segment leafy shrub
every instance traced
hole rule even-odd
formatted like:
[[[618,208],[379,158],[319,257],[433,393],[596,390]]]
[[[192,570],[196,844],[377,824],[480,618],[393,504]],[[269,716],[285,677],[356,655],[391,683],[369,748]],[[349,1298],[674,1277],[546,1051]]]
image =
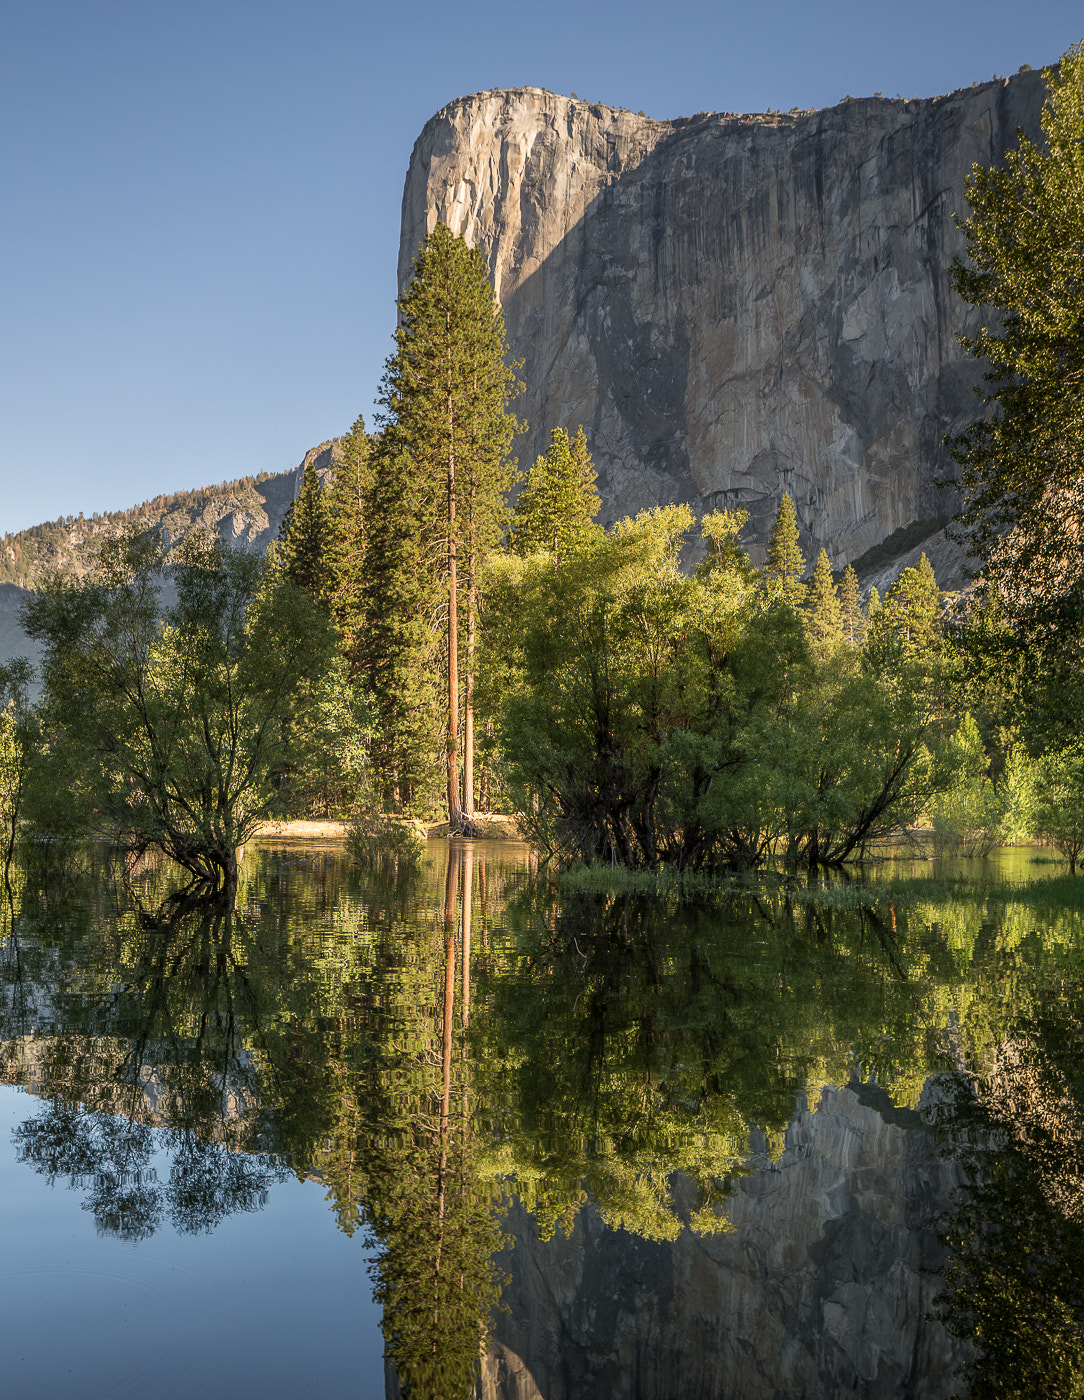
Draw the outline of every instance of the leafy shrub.
[[[419,865],[426,844],[427,832],[425,825],[416,819],[401,817],[381,811],[370,810],[359,815],[350,825],[347,836],[347,845],[351,855],[360,866],[371,868],[392,861],[411,866]]]

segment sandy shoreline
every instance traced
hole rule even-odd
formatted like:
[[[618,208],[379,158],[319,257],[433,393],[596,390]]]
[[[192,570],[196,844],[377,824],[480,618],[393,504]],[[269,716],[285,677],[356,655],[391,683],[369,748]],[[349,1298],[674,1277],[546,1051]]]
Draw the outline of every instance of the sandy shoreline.
[[[350,824],[345,821],[329,819],[325,820],[269,820],[260,824],[252,839],[324,840],[345,840]],[[521,840],[514,818],[501,815],[487,815],[478,817],[479,825],[484,828],[484,839]],[[430,839],[446,838],[450,835],[449,823],[441,822],[429,826],[427,834]]]

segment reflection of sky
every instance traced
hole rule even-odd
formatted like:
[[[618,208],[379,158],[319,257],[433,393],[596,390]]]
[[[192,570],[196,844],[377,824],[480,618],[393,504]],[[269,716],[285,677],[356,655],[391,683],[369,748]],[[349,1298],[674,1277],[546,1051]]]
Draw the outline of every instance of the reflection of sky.
[[[81,1208],[85,1194],[48,1181],[14,1156],[11,1136],[17,1124],[43,1110],[42,1100],[0,1085],[0,1310],[5,1344],[2,1357],[5,1393],[24,1400],[95,1399],[153,1396],[155,1400],[295,1399],[309,1394],[379,1400],[384,1394],[380,1313],[371,1300],[365,1248],[336,1231],[319,1183],[289,1180],[272,1186],[264,1210],[230,1216],[210,1235],[180,1236],[165,1223],[152,1238],[137,1245],[97,1233],[93,1214]],[[168,1178],[168,1158],[156,1162],[159,1177]]]

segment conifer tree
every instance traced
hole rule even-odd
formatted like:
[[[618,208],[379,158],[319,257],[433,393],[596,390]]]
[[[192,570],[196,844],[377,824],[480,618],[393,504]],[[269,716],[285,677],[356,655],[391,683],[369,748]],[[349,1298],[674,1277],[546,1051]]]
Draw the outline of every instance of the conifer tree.
[[[843,575],[840,587],[840,603],[841,625],[844,639],[852,646],[860,646],[864,640],[865,630],[865,620],[862,613],[858,580],[854,569],[849,563]]]
[[[364,505],[368,528],[361,572],[364,627],[359,636],[359,660],[376,708],[378,737],[372,753],[376,782],[386,805],[427,816],[439,797],[433,778],[439,772],[441,637],[435,621],[441,615],[441,588],[432,565],[431,493],[415,459],[385,435],[377,444],[371,457],[372,475]]]
[[[292,582],[315,603],[326,611],[329,580],[328,560],[329,524],[323,489],[314,465],[311,461],[305,469],[300,493],[290,505],[279,528],[274,564],[285,578]]]
[[[826,550],[822,548],[816,562],[807,597],[807,624],[810,635],[819,643],[836,643],[843,639],[843,624],[840,602]]]
[[[359,416],[341,443],[341,456],[336,463],[334,477],[327,498],[329,533],[327,557],[328,594],[331,616],[339,633],[341,649],[353,673],[362,663],[360,640],[364,624],[363,576],[366,535],[366,502],[372,490],[372,465],[370,459],[370,443],[363,417]]]
[[[549,551],[558,564],[573,553],[594,528],[593,523],[601,505],[595,483],[597,478],[588,451],[584,431],[581,425],[572,441],[564,429],[554,427],[546,454],[536,459],[516,502],[512,530],[513,549],[522,556],[538,551]]]
[[[477,598],[477,568],[482,552],[498,539],[504,524],[504,497],[514,473],[507,454],[517,424],[506,403],[517,390],[514,369],[507,364],[504,323],[481,255],[438,222],[414,261],[412,282],[400,299],[395,353],[387,361],[380,394],[387,451],[380,454],[381,463],[409,463],[415,478],[402,502],[384,502],[400,515],[413,511],[411,526],[419,542],[425,542],[427,575],[438,580],[443,598],[446,790],[449,821],[461,826],[465,807],[459,779],[460,561],[466,563],[468,681],[465,770],[472,774],[471,653]],[[466,809],[473,810],[472,777],[465,795]]]
[[[773,594],[796,607],[801,603],[805,590],[801,581],[805,571],[805,561],[799,545],[799,534],[793,500],[787,492],[781,500],[769,541],[765,571]]]
[[[903,570],[886,595],[883,606],[878,612],[874,629],[880,636],[895,635],[908,655],[924,660],[932,659],[940,649],[942,630],[942,596],[931,564],[924,552],[917,566]],[[869,617],[873,625],[872,607]]]

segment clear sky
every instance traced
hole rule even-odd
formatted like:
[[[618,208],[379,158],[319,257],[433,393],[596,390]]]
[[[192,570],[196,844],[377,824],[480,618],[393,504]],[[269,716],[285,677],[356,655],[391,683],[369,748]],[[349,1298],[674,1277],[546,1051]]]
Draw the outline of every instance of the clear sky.
[[[846,95],[932,95],[1053,61],[1084,34],[1081,0],[759,0],[513,4],[300,0],[0,0],[0,534],[69,513],[125,508],[157,493],[294,465],[309,446],[347,429],[360,411],[369,420],[393,325],[401,189],[413,142],[428,118],[453,97],[486,88],[534,85],[666,118],[705,109],[746,111],[830,106]]]

